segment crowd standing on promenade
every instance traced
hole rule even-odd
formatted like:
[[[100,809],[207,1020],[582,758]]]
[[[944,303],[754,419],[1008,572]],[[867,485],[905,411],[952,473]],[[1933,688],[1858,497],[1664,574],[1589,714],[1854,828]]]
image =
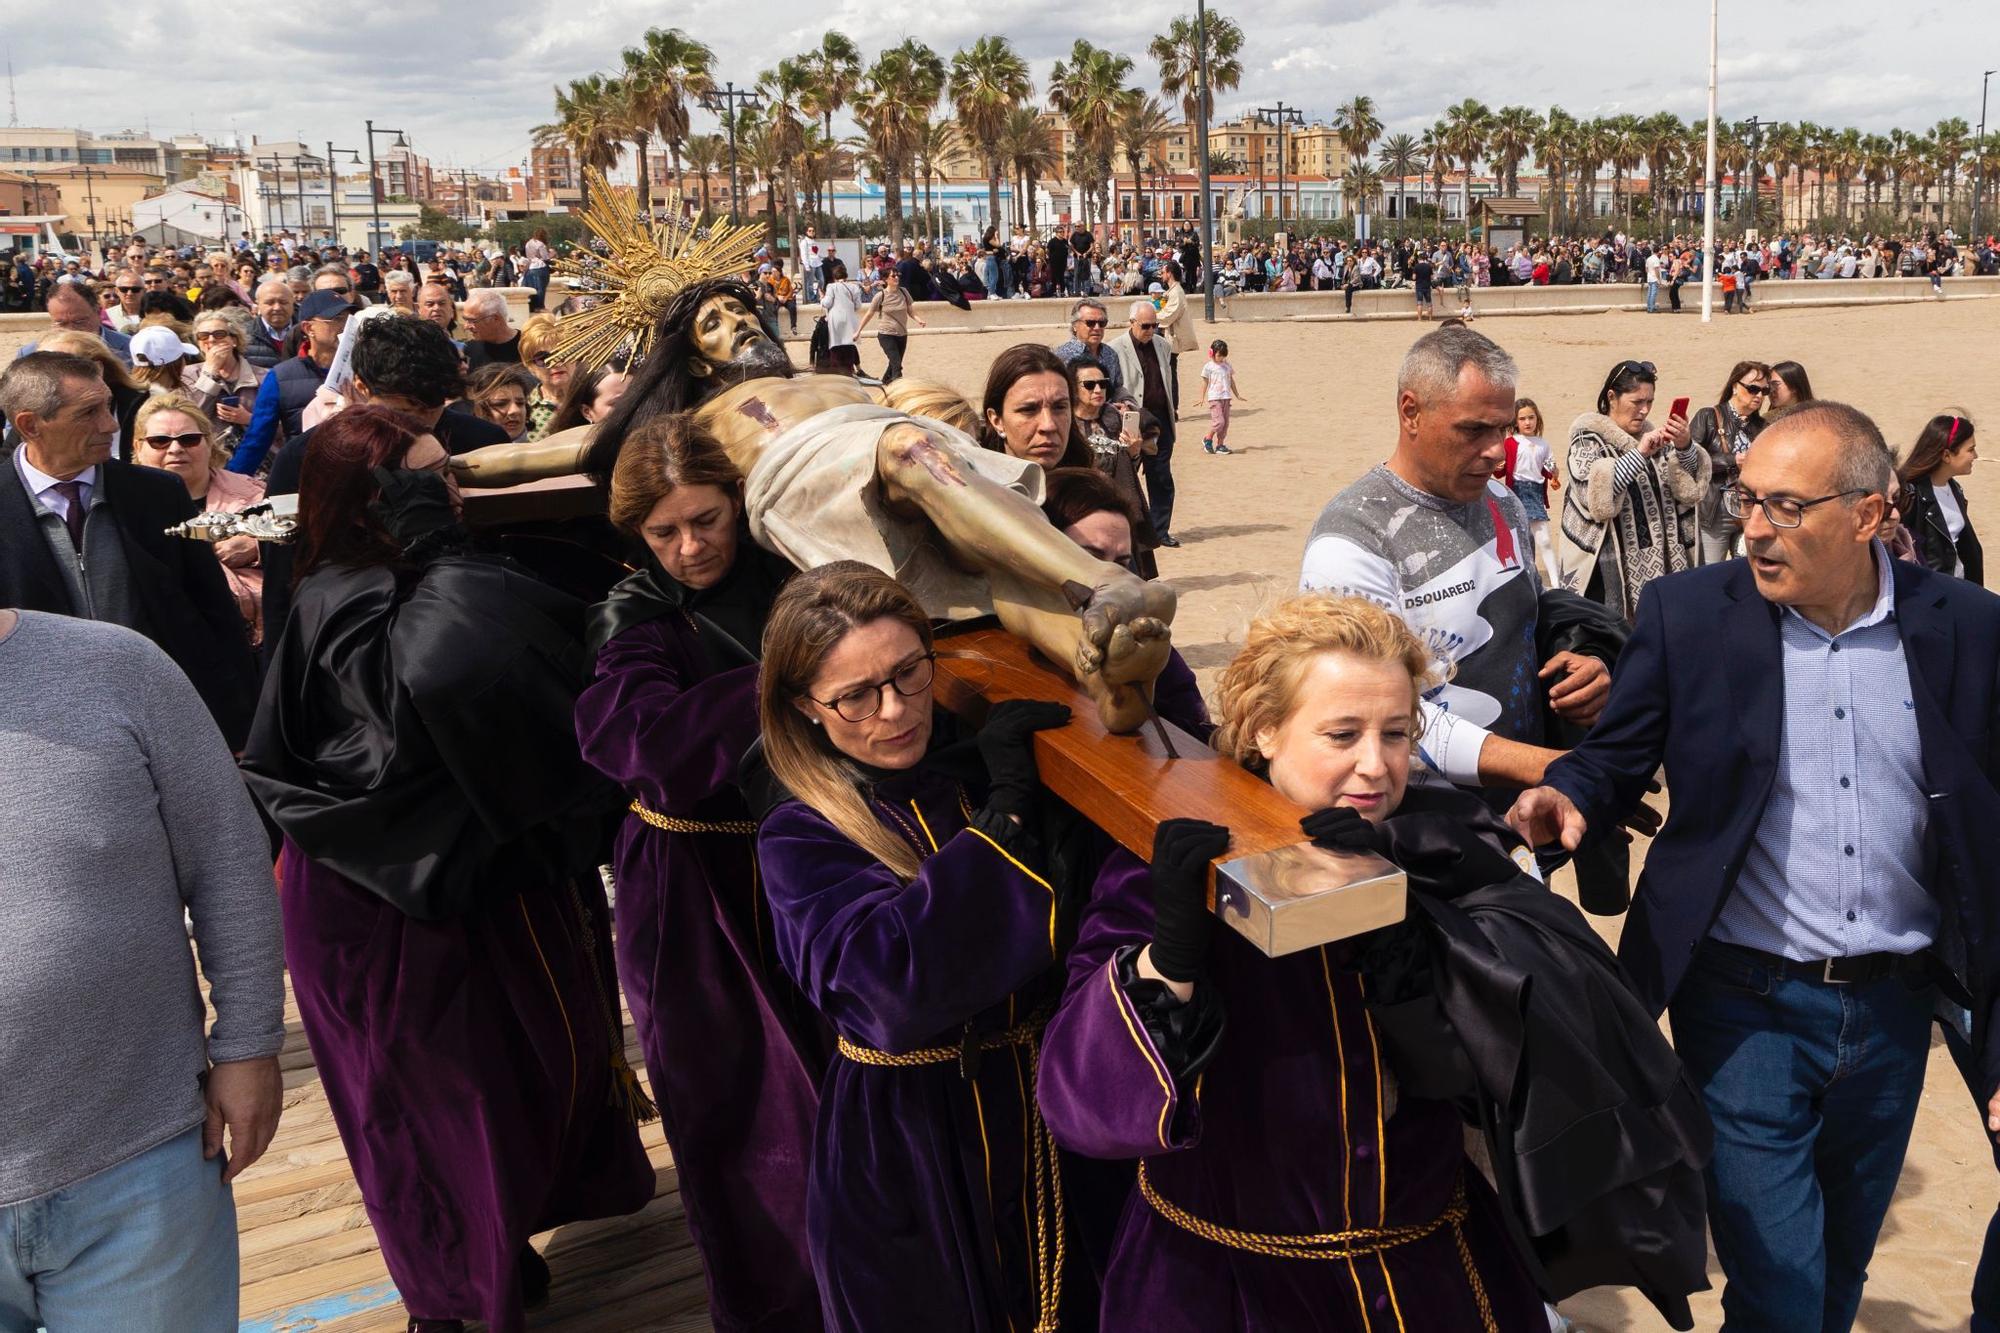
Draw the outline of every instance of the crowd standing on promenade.
[[[1748,358],[1681,412],[1657,400],[1671,373],[1636,352],[1591,386],[1524,385],[1506,350],[1449,313],[1397,369],[1395,437],[1302,536],[1299,594],[1253,620],[1209,707],[1177,655],[1159,677],[1156,711],[1307,810],[1301,840],[1388,857],[1410,880],[1405,922],[1274,960],[1214,923],[1205,896],[1234,811],[1163,822],[1145,859],[1119,849],[1042,785],[1034,734],[1069,723],[1061,706],[1001,704],[976,732],[933,705],[939,642],[910,589],[852,560],[797,571],[751,539],[742,474],[688,402],[641,417],[662,366],[561,362],[553,310],[514,325],[494,286],[548,287],[547,254],[346,255],[282,241],[200,256],[119,246],[96,273],[15,274],[57,325],[0,373],[0,674],[0,1002],[0,1330],[233,1329],[239,1280],[231,1184],[277,1132],[285,971],[379,1244],[416,1333],[521,1329],[556,1279],[529,1236],[644,1206],[656,1184],[635,1125],[662,1116],[718,1328],[1418,1328],[1537,1333],[1560,1323],[1546,1303],[1598,1284],[1636,1286],[1679,1328],[1714,1242],[1731,1329],[1849,1328],[1902,1162],[1937,1021],[1988,1131],[2000,1134],[1999,753],[2000,619],[1962,479],[1979,460],[1975,423],[1947,405],[1898,450],[1859,408],[1819,399],[1798,363]],[[857,376],[862,327],[882,328],[887,401],[1035,466],[1047,524],[1109,567],[1171,574],[1179,423],[1199,417],[1218,468],[1244,386],[1225,343],[1193,337],[1201,258],[1180,244],[1127,248],[1082,234],[808,265],[790,294],[764,256],[717,300],[746,333],[856,286],[816,370]],[[1214,282],[1241,290],[1394,282],[1637,281],[1669,286],[1692,252],[1613,237],[1508,252],[1313,242],[1221,256]],[[606,518],[562,521],[560,569],[530,558],[552,532],[464,529],[452,459],[594,423],[605,431]],[[899,372],[925,300],[1067,296],[1065,328],[999,355],[978,404]],[[1802,237],[1719,259],[1755,280],[1991,266],[1992,246]],[[167,528],[288,492],[301,497],[297,542],[196,544]],[[1545,876],[1573,862],[1583,909],[1629,915],[1615,956]],[[2000,1328],[2000,1238],[1974,1276],[1975,1326]],[[1560,461],[1530,393],[1576,406]],[[622,1057],[620,992],[637,1025],[652,1101]],[[1657,836],[1634,886],[1623,828]],[[579,568],[632,573],[580,596]],[[1644,801],[1663,769],[1669,816]]]

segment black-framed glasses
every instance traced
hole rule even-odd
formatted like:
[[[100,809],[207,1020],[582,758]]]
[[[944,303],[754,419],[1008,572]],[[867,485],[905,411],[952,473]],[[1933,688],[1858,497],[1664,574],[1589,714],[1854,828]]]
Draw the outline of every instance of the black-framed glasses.
[[[1731,487],[1722,493],[1722,502],[1725,513],[1738,520],[1746,519],[1751,509],[1761,507],[1766,519],[1774,528],[1793,529],[1802,525],[1807,510],[1822,504],[1852,496],[1872,494],[1867,489],[1850,489],[1809,500],[1800,500],[1789,497],[1758,497],[1739,487]]]
[[[185,450],[191,450],[206,440],[206,436],[199,431],[169,435],[149,435],[142,437],[144,443],[154,448],[163,450],[174,444],[178,444]]]
[[[1108,392],[1108,380],[1104,378],[1094,378],[1086,380],[1081,378],[1077,382],[1077,388],[1079,392]]]
[[[142,292],[143,288],[139,286],[127,285],[120,285],[115,288],[119,293],[135,294]]]
[[[807,694],[817,704],[831,709],[847,722],[858,723],[874,717],[879,710],[884,690],[893,688],[901,696],[916,697],[930,688],[935,676],[936,653],[928,652],[905,664],[889,677],[877,682],[860,685],[845,691],[828,701]]]
[[[1737,387],[1748,393],[1759,396],[1764,396],[1770,394],[1770,385],[1761,383],[1738,382]]]

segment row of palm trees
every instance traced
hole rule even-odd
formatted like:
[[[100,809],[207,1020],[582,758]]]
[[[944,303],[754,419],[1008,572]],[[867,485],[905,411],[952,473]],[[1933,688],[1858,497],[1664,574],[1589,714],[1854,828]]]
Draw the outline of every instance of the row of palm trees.
[[[1194,21],[1180,17],[1147,47],[1159,73],[1160,97],[1133,85],[1135,60],[1081,39],[1048,73],[1047,102],[1070,126],[1067,147],[1039,105],[1031,69],[1005,36],[985,35],[947,58],[912,37],[864,64],[856,44],[839,32],[827,32],[817,47],[780,61],[756,81],[762,103],[737,111],[734,128],[740,167],[767,183],[772,232],[780,205],[795,239],[798,211],[822,212],[835,176],[852,163],[883,185],[889,239],[900,243],[905,229],[904,191],[922,189],[927,230],[937,230],[931,190],[955,157],[969,153],[982,164],[987,178],[989,218],[1001,218],[1001,181],[1009,181],[1016,225],[1029,226],[1038,181],[1071,181],[1083,196],[1086,222],[1109,216],[1114,164],[1122,157],[1137,186],[1142,168],[1161,170],[1158,148],[1179,126],[1169,104],[1191,119],[1197,111],[1197,39]],[[617,72],[585,76],[555,90],[555,117],[532,132],[537,146],[566,146],[580,165],[608,172],[630,144],[635,153],[640,198],[650,199],[646,151],[656,141],[665,147],[680,198],[686,198],[686,173],[696,174],[702,211],[710,211],[708,176],[727,160],[727,134],[691,134],[688,110],[717,87],[713,50],[679,29],[655,29],[624,53]],[[1226,17],[1210,16],[1206,29],[1211,90],[1229,92],[1241,82],[1243,30]],[[835,139],[832,120],[844,110],[862,130],[854,139]]]
[[[1648,178],[1649,216],[1663,227],[1702,186],[1706,171],[1706,122],[1686,123],[1671,113],[1580,119],[1557,106],[1544,115],[1524,106],[1492,108],[1469,98],[1447,109],[1443,117],[1420,135],[1401,133],[1382,139],[1373,169],[1363,159],[1377,135],[1349,138],[1350,163],[1343,196],[1359,211],[1384,192],[1387,183],[1428,177],[1432,197],[1441,204],[1445,176],[1460,171],[1460,216],[1469,211],[1470,174],[1482,160],[1492,168],[1500,194],[1518,194],[1520,167],[1532,159],[1548,175],[1552,230],[1562,234],[1573,219],[1589,225],[1601,173],[1610,170],[1613,209],[1632,228],[1635,192],[1630,185],[1643,167]],[[1718,126],[1717,170],[1740,178],[1755,165],[1760,176],[1768,171],[1776,184],[1775,216],[1820,222],[1853,219],[1857,184],[1863,208],[1880,210],[1886,189],[1893,221],[1940,201],[1947,217],[1960,202],[1959,185],[1976,175],[1978,145],[1966,121],[1948,117],[1927,131],[1875,134],[1807,122]],[[2000,137],[1990,136],[1984,150],[1986,182],[2000,174]]]
[[[767,224],[775,239],[779,207],[795,239],[799,212],[824,213],[834,178],[857,165],[884,188],[887,228],[892,244],[904,237],[906,187],[914,210],[920,185],[926,232],[939,231],[931,190],[960,155],[975,156],[986,174],[989,218],[1000,220],[1002,180],[1009,181],[1016,226],[1030,226],[1037,182],[1060,178],[1078,189],[1086,224],[1110,216],[1115,167],[1122,161],[1140,198],[1143,172],[1164,173],[1161,146],[1199,112],[1197,26],[1182,16],[1147,45],[1160,95],[1135,85],[1136,60],[1079,38],[1047,74],[1046,105],[1069,126],[1067,145],[1039,104],[1030,67],[1004,36],[984,35],[948,58],[912,37],[864,62],[856,44],[837,31],[758,76],[761,104],[736,112],[735,135],[742,168],[767,184]],[[1597,181],[1608,170],[1614,210],[1631,229],[1639,169],[1648,176],[1649,217],[1662,227],[1703,184],[1706,126],[1665,113],[1588,118],[1462,99],[1425,132],[1388,135],[1370,97],[1356,95],[1331,121],[1347,152],[1343,197],[1359,213],[1410,177],[1426,178],[1439,205],[1446,176],[1458,170],[1460,215],[1469,213],[1471,172],[1489,163],[1502,194],[1517,194],[1521,167],[1532,160],[1548,177],[1552,229],[1560,234],[1594,219]],[[608,172],[632,145],[641,199],[650,199],[647,156],[654,141],[664,145],[682,199],[688,171],[697,176],[701,209],[710,211],[709,176],[728,161],[727,133],[692,134],[688,112],[717,86],[712,49],[677,28],[655,29],[624,53],[617,72],[585,76],[555,90],[555,117],[534,131],[537,145],[566,145],[580,164]],[[1879,135],[1805,122],[1719,129],[1718,168],[1740,176],[1754,162],[1777,179],[1779,217],[1802,215],[1807,172],[1813,173],[1813,220],[1852,218],[1852,187],[1859,182],[1867,209],[1880,209],[1885,188],[1896,220],[1941,194],[1948,216],[1980,152],[1966,121],[1950,117],[1926,131]],[[1236,90],[1242,77],[1243,29],[1231,19],[1211,13],[1206,24],[1211,96]],[[2000,175],[2000,136],[1988,136],[1984,180]],[[861,134],[837,140],[832,122],[845,111]]]

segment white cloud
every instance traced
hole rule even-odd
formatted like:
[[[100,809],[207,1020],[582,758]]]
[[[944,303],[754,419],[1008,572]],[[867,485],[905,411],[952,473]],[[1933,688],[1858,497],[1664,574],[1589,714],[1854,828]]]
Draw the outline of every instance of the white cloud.
[[[417,148],[440,164],[494,169],[524,160],[531,127],[550,116],[550,86],[611,66],[650,24],[679,25],[716,49],[719,74],[744,83],[831,28],[846,32],[870,54],[912,35],[946,54],[988,30],[1002,30],[1030,62],[1040,92],[1052,64],[1080,37],[1134,56],[1137,80],[1150,88],[1156,75],[1144,46],[1193,0],[1129,0],[1097,5],[1021,0],[1009,5],[896,6],[873,0],[686,0],[668,7],[651,0],[492,0],[476,7],[421,0],[388,9],[351,7],[310,16],[267,8],[225,17],[195,0],[159,0],[137,8],[87,0],[82,12],[27,5],[8,25],[22,123],[63,125],[86,116],[88,129],[130,128],[360,144],[364,117],[407,130]],[[1579,115],[1664,109],[1692,118],[1705,107],[1707,30],[1695,15],[1638,28],[1594,1],[1545,0],[1529,8],[1498,9],[1461,0],[1219,0],[1246,30],[1243,87],[1217,97],[1222,115],[1279,97],[1323,118],[1355,93],[1371,94],[1390,130],[1419,131],[1460,98],[1566,108]],[[1862,0],[1771,0],[1724,10],[1721,112],[1884,130],[1924,128],[1949,115],[1977,120],[1980,51],[2000,57],[2000,6],[1932,7],[1885,25]]]

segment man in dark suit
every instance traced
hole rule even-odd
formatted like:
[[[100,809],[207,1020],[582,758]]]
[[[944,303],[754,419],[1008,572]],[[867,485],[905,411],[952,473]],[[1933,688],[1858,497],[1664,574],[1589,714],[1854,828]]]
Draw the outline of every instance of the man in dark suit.
[[[169,473],[111,459],[111,439],[117,427],[110,393],[93,361],[61,353],[33,353],[14,362],[0,378],[0,403],[22,438],[0,481],[0,605],[122,624],[150,638],[176,662],[194,685],[233,748],[241,748],[255,704],[256,674],[247,629],[212,551],[201,543],[168,536],[165,530],[197,513],[182,481]]]
[[[1616,822],[1664,763],[1672,810],[1647,859],[1621,942],[1621,958],[1645,999],[1670,1011],[1676,1047],[1702,1090],[1717,1131],[1708,1184],[1715,1248],[1728,1279],[1722,1302],[1730,1330],[1849,1329],[1877,1235],[1898,1179],[1921,1089],[1934,1007],[1980,1101],[2000,1115],[2000,1046],[1992,1031],[2000,989],[2000,952],[1993,947],[2000,830],[2000,597],[1888,556],[1878,539],[1893,463],[1879,430],[1854,408],[1819,400],[1792,411],[1761,435],[1723,504],[1743,525],[1747,557],[1660,580],[1646,588],[1603,715],[1586,739],[1517,802],[1509,819],[1532,845],[1575,844],[1587,829]]]

